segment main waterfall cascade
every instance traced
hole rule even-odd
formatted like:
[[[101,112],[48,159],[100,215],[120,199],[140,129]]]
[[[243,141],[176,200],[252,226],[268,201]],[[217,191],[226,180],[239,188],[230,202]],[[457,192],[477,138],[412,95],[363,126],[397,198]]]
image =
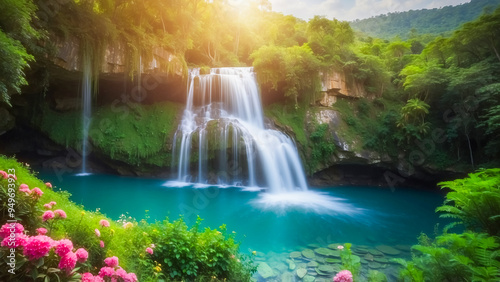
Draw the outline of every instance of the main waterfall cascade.
[[[87,155],[89,154],[88,149],[88,135],[91,119],[92,93],[92,69],[90,59],[88,56],[83,59],[82,72],[83,73],[82,80],[81,94],[82,96],[82,136],[82,172],[78,175],[83,176],[88,175],[87,168]]]
[[[173,156],[173,165],[178,167],[177,173],[178,181],[196,183],[267,188],[271,192],[306,191],[307,185],[303,169],[294,143],[286,134],[265,127],[261,101],[254,73],[252,68],[214,68],[207,74],[201,74],[199,69],[190,69],[187,103],[182,120],[174,137]]]

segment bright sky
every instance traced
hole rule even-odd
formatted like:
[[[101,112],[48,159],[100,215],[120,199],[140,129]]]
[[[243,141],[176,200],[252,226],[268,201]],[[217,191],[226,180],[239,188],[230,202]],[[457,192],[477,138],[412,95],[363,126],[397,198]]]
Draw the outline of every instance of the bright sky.
[[[302,19],[307,20],[311,18],[315,15],[325,16],[330,19],[335,18],[341,20],[345,20],[349,21],[357,19],[363,19],[382,14],[386,14],[390,12],[438,8],[451,5],[457,5],[471,1],[469,0],[271,0],[273,11],[280,12],[286,15],[291,14]]]

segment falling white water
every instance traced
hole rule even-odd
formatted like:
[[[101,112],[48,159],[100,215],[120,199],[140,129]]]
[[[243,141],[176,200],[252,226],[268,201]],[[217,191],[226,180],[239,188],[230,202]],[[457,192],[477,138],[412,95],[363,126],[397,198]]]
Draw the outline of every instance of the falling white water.
[[[82,137],[82,172],[78,175],[88,175],[87,168],[88,145],[88,135],[91,119],[91,107],[92,83],[91,64],[89,56],[85,56],[83,60],[82,69],[83,74],[82,79],[82,108],[83,106],[82,115],[82,124],[83,128]]]
[[[180,125],[174,137],[173,164],[177,166],[177,181],[204,184],[212,183],[220,185],[230,185],[267,188],[270,192],[307,191],[307,185],[299,156],[294,143],[288,136],[278,131],[265,127],[260,97],[252,68],[218,68],[211,70],[211,74],[201,75],[199,69],[191,69],[188,85],[187,105]]]

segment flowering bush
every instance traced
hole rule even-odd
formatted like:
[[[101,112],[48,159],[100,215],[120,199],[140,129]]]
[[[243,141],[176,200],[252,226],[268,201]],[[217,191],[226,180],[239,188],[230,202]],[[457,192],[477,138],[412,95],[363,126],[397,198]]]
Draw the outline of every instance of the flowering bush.
[[[338,273],[337,274],[333,279],[334,282],[353,282],[353,278],[352,273],[348,270],[343,270]]]

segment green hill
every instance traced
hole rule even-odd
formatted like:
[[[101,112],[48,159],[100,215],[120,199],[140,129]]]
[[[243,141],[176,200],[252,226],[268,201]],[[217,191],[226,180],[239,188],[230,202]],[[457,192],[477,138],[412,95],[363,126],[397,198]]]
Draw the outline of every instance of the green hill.
[[[374,37],[389,39],[399,36],[403,39],[407,39],[412,29],[416,29],[419,34],[447,34],[458,28],[463,23],[474,20],[485,11],[493,11],[496,7],[500,5],[500,0],[473,0],[470,2],[455,6],[446,6],[441,8],[417,10],[412,10],[405,12],[398,12],[381,15],[361,20],[356,20],[350,23],[353,29]]]

